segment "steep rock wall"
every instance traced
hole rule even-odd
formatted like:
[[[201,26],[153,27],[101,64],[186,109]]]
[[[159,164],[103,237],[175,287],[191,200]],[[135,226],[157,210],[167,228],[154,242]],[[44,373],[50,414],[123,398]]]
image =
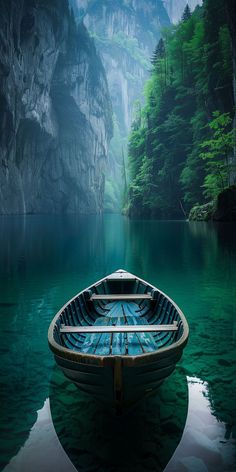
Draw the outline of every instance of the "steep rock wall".
[[[69,0],[79,22],[82,20],[95,40],[95,44],[101,55],[107,76],[114,114],[114,138],[111,143],[109,158],[109,163],[107,185],[107,190],[106,194],[105,207],[113,210],[118,208],[121,204],[123,188],[123,157],[126,153],[127,139],[130,128],[135,100],[142,100],[144,83],[149,78],[150,64],[150,58],[157,43],[160,38],[162,28],[170,25],[170,20],[161,0]]]
[[[1,33],[0,72],[1,77],[0,96],[0,213],[46,213],[77,212],[84,213],[101,211],[103,202],[104,180],[108,143],[111,136],[111,108],[104,70],[94,46],[83,25],[76,27],[73,17],[69,11],[66,0],[38,1],[32,0],[2,0],[0,6],[0,29]]]
[[[127,130],[131,123],[132,104],[134,100],[140,97],[144,81],[148,76],[148,71],[150,67],[150,57],[157,42],[160,37],[160,31],[162,27],[170,25],[170,22],[161,0],[98,0],[94,2],[87,0],[76,0],[77,4],[77,10],[83,18],[84,23],[95,39],[97,47],[100,51],[107,75],[113,103],[114,110],[122,122],[122,127]]]

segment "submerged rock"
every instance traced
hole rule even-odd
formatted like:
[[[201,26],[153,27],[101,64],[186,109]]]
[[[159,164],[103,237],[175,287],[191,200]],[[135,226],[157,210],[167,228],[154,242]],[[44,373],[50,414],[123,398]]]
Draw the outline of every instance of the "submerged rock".
[[[111,109],[105,73],[101,62],[94,45],[83,25],[76,26],[66,0],[56,0],[52,2],[31,0],[24,1],[2,0],[0,7],[0,26],[1,36],[0,73],[1,77],[0,90],[0,162],[0,213],[6,214],[19,213],[67,213],[71,212],[88,213],[101,211],[102,207],[104,187],[104,175],[106,164],[108,143],[111,136]]]

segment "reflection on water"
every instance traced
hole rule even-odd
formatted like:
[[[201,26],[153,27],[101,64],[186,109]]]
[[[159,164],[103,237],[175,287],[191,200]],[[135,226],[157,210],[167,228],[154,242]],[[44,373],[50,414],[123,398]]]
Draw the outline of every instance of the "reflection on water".
[[[181,442],[165,470],[165,472],[176,472],[180,471],[191,472],[197,471],[202,472],[212,472],[235,471],[235,445],[236,437],[229,436],[227,426],[223,423],[217,420],[213,414],[210,407],[208,393],[208,388],[207,384],[196,378],[188,378],[189,394],[189,402],[188,415],[183,435]]]
[[[106,412],[88,396],[79,392],[77,388],[67,380],[56,367],[51,383],[50,396],[50,405],[54,426],[61,444],[74,464],[80,472],[97,471],[107,472],[132,471],[140,471],[152,470],[157,472],[163,470],[179,443],[184,429],[188,406],[187,381],[182,369],[178,368],[163,384],[156,395],[139,404],[137,408],[123,417],[111,416]]]
[[[37,412],[41,409],[49,395],[49,389],[54,361],[47,344],[47,328],[54,314],[68,299],[94,281],[119,268],[124,268],[148,280],[169,294],[179,305],[187,317],[190,327],[190,338],[180,364],[185,376],[201,379],[207,386],[207,409],[220,423],[225,425],[225,431],[221,430],[221,440],[231,444],[234,439],[236,426],[236,270],[236,224],[221,224],[151,221],[131,221],[118,215],[80,217],[74,216],[33,216],[0,217],[0,316],[1,320],[0,341],[0,400],[1,404],[0,455],[0,469],[4,467],[26,442],[37,419]],[[150,426],[150,436],[155,444],[160,433],[157,417],[153,416],[153,421]],[[172,452],[171,434],[165,433],[166,443]],[[143,409],[141,417],[145,423],[146,414]],[[81,419],[85,433],[87,421]],[[197,399],[193,406],[197,412]],[[227,453],[233,457],[231,448]],[[210,469],[210,463],[204,465]],[[107,426],[112,429],[113,423]]]
[[[66,455],[59,442],[53,426],[50,412],[49,399],[47,399],[41,409],[37,413],[37,419],[31,430],[28,438],[23,446],[15,457],[13,457],[3,470],[3,472],[35,472],[39,471],[48,472],[56,471],[63,472],[71,472],[76,471],[69,459]]]

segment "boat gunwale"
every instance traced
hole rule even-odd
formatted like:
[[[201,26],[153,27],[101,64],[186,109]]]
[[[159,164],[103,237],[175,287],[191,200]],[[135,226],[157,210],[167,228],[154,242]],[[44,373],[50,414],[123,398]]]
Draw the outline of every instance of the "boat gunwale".
[[[106,366],[114,366],[117,358],[122,359],[122,364],[125,366],[131,366],[144,364],[147,362],[155,362],[156,358],[165,357],[161,354],[168,354],[172,351],[179,348],[183,349],[187,342],[189,334],[189,327],[186,319],[182,311],[176,303],[165,293],[155,286],[133,274],[134,278],[156,290],[168,300],[176,309],[180,317],[183,324],[183,334],[176,342],[170,345],[151,352],[139,354],[135,356],[123,355],[105,355],[103,356],[83,353],[78,351],[74,351],[58,344],[54,338],[54,328],[57,320],[61,315],[64,309],[72,302],[85,292],[105,281],[111,274],[109,274],[98,281],[92,284],[88,287],[82,290],[65,303],[56,314],[49,325],[48,334],[48,342],[50,348],[56,356],[78,363],[96,365],[101,367]]]

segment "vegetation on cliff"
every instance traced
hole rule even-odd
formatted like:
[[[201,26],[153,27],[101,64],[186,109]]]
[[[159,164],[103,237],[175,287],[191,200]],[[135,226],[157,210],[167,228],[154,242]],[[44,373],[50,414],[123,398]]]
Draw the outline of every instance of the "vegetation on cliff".
[[[205,0],[203,7],[197,7],[193,13],[186,7],[181,21],[178,25],[164,31],[151,59],[152,69],[150,80],[145,84],[146,104],[144,108],[138,107],[135,119],[132,126],[129,143],[130,183],[126,211],[131,216],[155,216],[161,218],[173,218],[186,217],[193,206],[204,205],[216,199],[219,193],[232,184],[235,171],[232,160],[235,135],[232,126],[234,108],[231,39],[227,21],[226,7],[224,0]]]
[[[120,211],[123,204],[123,194],[125,190],[123,176],[123,155],[127,163],[127,146],[128,136],[132,119],[132,110],[134,101],[142,96],[142,92],[145,81],[148,79],[150,66],[149,59],[156,42],[161,38],[160,29],[171,24],[162,0],[141,0],[137,1],[131,0],[97,0],[80,2],[76,0],[69,0],[74,11],[78,22],[83,21],[94,40],[103,62],[106,71],[113,109],[114,135],[109,150],[109,156],[105,179],[105,187],[104,210],[108,212]]]

